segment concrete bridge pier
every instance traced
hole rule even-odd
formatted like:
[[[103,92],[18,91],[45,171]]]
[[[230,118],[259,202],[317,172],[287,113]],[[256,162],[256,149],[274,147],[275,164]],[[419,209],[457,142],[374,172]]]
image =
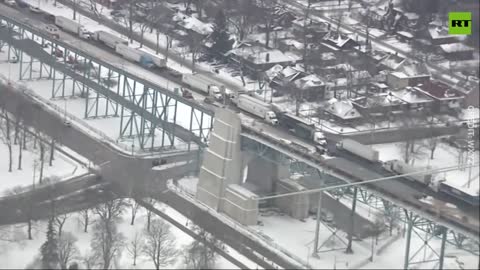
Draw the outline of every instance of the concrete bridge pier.
[[[254,199],[256,195],[241,186],[242,182],[242,166],[243,162],[242,157],[240,140],[241,124],[239,117],[233,112],[223,109],[219,109],[216,113],[208,149],[204,153],[203,163],[200,170],[199,181],[197,187],[197,199],[219,212],[223,212],[245,225],[253,225],[257,223],[258,207],[258,203]]]

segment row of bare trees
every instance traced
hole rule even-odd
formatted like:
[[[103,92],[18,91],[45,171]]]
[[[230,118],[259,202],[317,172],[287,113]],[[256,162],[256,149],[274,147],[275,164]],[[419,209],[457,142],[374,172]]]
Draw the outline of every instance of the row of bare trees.
[[[84,232],[88,232],[88,228],[91,224],[91,251],[82,255],[77,245],[78,238],[72,233],[63,229],[66,222],[72,215],[64,212],[60,205],[56,205],[54,198],[51,202],[51,212],[47,234],[47,239],[42,248],[39,256],[32,264],[41,264],[52,269],[78,269],[78,264],[82,264],[87,269],[111,269],[119,267],[119,258],[125,250],[132,260],[133,266],[137,266],[139,260],[152,262],[156,270],[170,266],[180,258],[186,267],[196,269],[207,269],[213,267],[216,259],[215,251],[206,243],[212,243],[218,248],[223,248],[223,244],[210,234],[192,224],[191,229],[199,236],[199,240],[194,241],[188,245],[183,247],[183,251],[177,250],[177,244],[170,225],[160,219],[151,216],[151,212],[147,212],[147,222],[140,231],[136,230],[128,241],[125,235],[119,231],[118,225],[121,221],[121,216],[129,207],[132,212],[130,223],[134,224],[136,214],[139,208],[138,204],[133,199],[128,203],[123,199],[117,199],[105,202],[94,207],[80,211],[78,216],[78,220]],[[156,203],[151,199],[152,204]]]
[[[49,166],[53,166],[55,146],[55,141],[39,131],[31,131],[24,125],[22,123],[20,119],[12,116],[3,109],[0,113],[0,142],[7,146],[8,152],[8,172],[12,172],[13,170],[14,157],[13,156],[14,146],[17,146],[18,150],[17,166],[17,170],[22,170],[23,155],[23,151],[28,149],[27,148],[29,140],[33,140],[33,151],[38,152],[38,156],[35,160],[34,165],[34,173],[39,169],[38,182],[41,184],[44,179],[44,170],[47,157]]]

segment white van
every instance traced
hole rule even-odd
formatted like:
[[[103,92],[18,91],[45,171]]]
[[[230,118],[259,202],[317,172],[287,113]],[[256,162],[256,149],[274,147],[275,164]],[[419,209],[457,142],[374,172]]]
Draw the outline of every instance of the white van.
[[[56,26],[51,24],[47,24],[45,27],[45,29],[49,34],[53,36],[53,37],[58,39],[59,37],[59,28]]]

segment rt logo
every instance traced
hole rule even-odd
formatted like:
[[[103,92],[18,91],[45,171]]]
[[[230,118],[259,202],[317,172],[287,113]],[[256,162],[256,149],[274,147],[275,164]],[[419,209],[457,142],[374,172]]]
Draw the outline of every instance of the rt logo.
[[[447,32],[451,35],[471,35],[471,12],[450,12],[448,13],[449,19],[449,32]]]

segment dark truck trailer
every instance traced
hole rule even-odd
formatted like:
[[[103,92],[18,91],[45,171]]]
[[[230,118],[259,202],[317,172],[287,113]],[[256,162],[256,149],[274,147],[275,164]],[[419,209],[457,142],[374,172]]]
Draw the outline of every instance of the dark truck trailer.
[[[282,126],[299,137],[306,140],[313,142],[317,145],[322,146],[326,146],[326,141],[324,136],[322,132],[317,131],[314,123],[309,123],[305,120],[301,118],[290,113],[280,112],[282,113],[278,113],[278,118],[280,126]]]

